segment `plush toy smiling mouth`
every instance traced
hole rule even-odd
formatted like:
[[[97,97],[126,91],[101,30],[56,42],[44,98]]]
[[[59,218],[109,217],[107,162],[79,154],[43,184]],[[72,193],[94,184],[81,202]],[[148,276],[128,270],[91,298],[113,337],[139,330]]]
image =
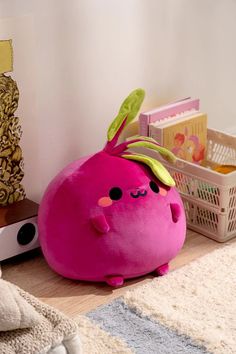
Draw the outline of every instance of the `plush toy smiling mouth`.
[[[136,198],[134,199],[141,197],[139,196],[145,197],[147,195],[147,191],[146,190],[140,191],[142,190],[137,190],[136,193],[131,192],[130,194],[132,198]]]

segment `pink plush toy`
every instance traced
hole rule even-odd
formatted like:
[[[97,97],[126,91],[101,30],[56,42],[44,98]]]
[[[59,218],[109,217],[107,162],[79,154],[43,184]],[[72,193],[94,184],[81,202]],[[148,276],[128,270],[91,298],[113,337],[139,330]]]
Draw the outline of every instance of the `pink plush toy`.
[[[108,130],[108,140],[104,149],[91,157],[79,159],[68,166],[50,183],[42,200],[39,212],[39,234],[41,246],[45,257],[50,267],[60,274],[68,278],[91,281],[104,281],[113,286],[123,285],[124,279],[136,277],[155,271],[159,276],[165,274],[168,270],[168,262],[174,258],[184,243],[186,228],[185,214],[180,196],[174,187],[174,181],[168,172],[158,160],[130,150],[139,147],[155,150],[168,160],[174,160],[174,155],[151,139],[146,137],[138,137],[119,144],[117,142],[122,131],[135,117],[144,98],[144,90],[138,89],[130,94],[123,103],[118,114]]]

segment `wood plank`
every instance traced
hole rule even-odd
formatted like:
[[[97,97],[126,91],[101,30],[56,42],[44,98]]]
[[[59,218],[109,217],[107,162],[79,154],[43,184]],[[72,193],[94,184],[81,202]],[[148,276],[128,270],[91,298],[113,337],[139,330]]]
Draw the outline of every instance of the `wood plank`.
[[[1,206],[0,209],[0,228],[32,217],[37,215],[39,205],[36,203],[26,198],[25,199],[6,206]]]
[[[39,250],[15,257],[2,263],[3,278],[14,283],[43,301],[48,304],[60,310],[71,317],[88,311],[98,306],[106,303],[119,296],[132,287],[148,282],[154,277],[150,274],[140,278],[126,281],[123,287],[116,289],[111,288],[105,284],[74,281],[63,278],[52,271],[47,264]],[[185,244],[183,248],[176,258],[171,263],[171,270],[178,268],[201,256],[225,245],[212,240],[193,231],[188,230]],[[232,240],[226,243],[236,242]]]

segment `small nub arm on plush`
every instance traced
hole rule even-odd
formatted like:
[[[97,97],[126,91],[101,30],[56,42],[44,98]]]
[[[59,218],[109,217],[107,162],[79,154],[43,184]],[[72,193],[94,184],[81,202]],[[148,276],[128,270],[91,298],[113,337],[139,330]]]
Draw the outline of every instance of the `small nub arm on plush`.
[[[181,215],[181,208],[179,204],[175,203],[170,203],[170,207],[172,215],[172,219],[174,223],[178,222]]]
[[[92,224],[96,231],[100,233],[101,234],[105,234],[109,232],[110,228],[109,224],[108,223],[104,214],[100,214],[98,215],[90,218],[91,225]]]

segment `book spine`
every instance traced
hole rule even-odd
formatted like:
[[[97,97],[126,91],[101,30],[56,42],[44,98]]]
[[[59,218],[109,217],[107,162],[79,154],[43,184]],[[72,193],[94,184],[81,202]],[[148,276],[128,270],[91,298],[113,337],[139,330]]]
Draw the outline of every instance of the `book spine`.
[[[141,113],[139,117],[139,134],[142,136],[148,136],[149,134],[149,116],[145,114],[143,114]]]
[[[152,112],[154,113],[150,115],[149,123],[152,123],[156,121],[159,121],[167,117],[170,117],[180,113],[194,109],[199,110],[199,104],[200,100],[198,99],[193,99],[195,100],[187,101],[187,99],[185,103],[185,101],[177,102],[177,104],[171,107],[170,107],[158,112]]]

